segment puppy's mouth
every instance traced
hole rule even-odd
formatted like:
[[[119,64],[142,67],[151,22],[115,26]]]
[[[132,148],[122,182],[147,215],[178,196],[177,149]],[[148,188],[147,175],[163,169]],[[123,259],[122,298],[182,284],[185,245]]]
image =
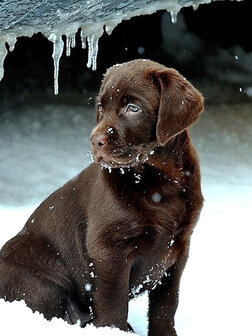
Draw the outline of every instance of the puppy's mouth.
[[[153,147],[153,143],[150,144],[131,147],[125,151],[118,149],[116,149],[111,152],[106,152],[101,153],[99,152],[93,151],[93,158],[94,162],[100,163],[101,167],[110,169],[117,168],[130,168],[138,166],[143,164],[148,160],[150,155],[152,155]]]
[[[97,162],[99,162],[102,168],[110,168],[108,169],[115,168],[131,168],[143,163],[144,163],[144,159],[143,161],[140,154],[139,153],[136,157],[131,160],[127,160],[123,158],[118,158],[100,157],[98,158]]]

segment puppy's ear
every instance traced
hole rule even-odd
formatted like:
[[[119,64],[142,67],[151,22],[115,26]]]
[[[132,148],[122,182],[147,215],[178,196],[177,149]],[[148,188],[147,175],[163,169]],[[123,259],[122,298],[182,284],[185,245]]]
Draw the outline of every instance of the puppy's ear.
[[[204,100],[200,92],[196,89],[174,69],[169,68],[153,73],[153,78],[160,92],[160,102],[156,130],[156,135],[158,143],[163,146],[173,137],[187,128],[193,123],[194,123],[203,111],[204,107]]]

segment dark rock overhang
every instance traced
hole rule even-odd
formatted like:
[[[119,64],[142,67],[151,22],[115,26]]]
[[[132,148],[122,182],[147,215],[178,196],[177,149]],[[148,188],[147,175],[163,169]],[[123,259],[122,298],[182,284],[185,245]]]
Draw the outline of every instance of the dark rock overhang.
[[[4,70],[3,65],[6,55],[14,49],[17,38],[21,36],[31,36],[36,33],[40,32],[53,43],[54,75],[54,93],[58,94],[58,75],[59,61],[65,45],[61,36],[66,35],[66,49],[67,55],[70,55],[70,49],[75,46],[76,33],[80,30],[80,35],[82,42],[82,47],[86,49],[86,40],[88,45],[88,61],[87,66],[95,70],[98,50],[98,42],[105,30],[109,35],[117,25],[123,20],[127,20],[135,16],[151,14],[159,10],[167,10],[171,15],[172,22],[176,22],[177,13],[184,7],[194,6],[195,11],[200,4],[206,4],[212,2],[211,0],[159,0],[155,1],[151,0],[88,0],[84,1],[78,0],[43,0],[39,2],[36,0],[21,0],[17,3],[12,0],[6,0],[0,3],[0,81],[4,74]],[[218,1],[243,1],[241,0],[215,0]]]

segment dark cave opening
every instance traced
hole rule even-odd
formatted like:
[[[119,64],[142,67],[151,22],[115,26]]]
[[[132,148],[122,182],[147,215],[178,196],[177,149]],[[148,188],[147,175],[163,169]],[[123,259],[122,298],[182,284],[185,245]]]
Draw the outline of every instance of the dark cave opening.
[[[191,78],[204,76],[206,65],[202,60],[209,51],[214,54],[215,50],[219,48],[227,49],[237,45],[247,53],[252,52],[252,41],[249,35],[252,23],[250,19],[250,1],[237,2],[229,1],[223,1],[199,6],[196,11],[191,7],[181,9],[181,14],[186,25],[188,31],[202,41],[201,53],[196,53],[186,62],[177,57],[177,48],[171,49],[168,55],[162,46],[163,40],[161,28],[161,22],[166,12],[160,11],[154,14],[137,17],[124,21],[116,27],[110,36],[104,33],[99,42],[98,67],[96,72],[86,68],[87,58],[87,50],[82,50],[80,39],[77,38],[76,48],[71,49],[71,56],[67,57],[64,52],[60,61],[59,82],[59,97],[54,97],[53,92],[53,73],[52,44],[41,34],[37,34],[30,38],[24,37],[18,38],[14,51],[10,52],[5,60],[5,74],[3,79],[0,83],[0,97],[8,99],[16,95],[21,100],[31,97],[60,100],[64,100],[65,94],[87,96],[97,91],[102,75],[109,66],[136,58],[148,58],[175,68]],[[190,53],[190,45],[183,46],[183,34],[178,42],[184,53]],[[175,32],[177,23],[173,25]]]

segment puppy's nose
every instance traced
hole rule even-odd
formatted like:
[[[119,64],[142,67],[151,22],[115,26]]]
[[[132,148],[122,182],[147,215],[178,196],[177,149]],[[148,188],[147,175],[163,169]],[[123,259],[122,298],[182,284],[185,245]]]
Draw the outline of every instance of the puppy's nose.
[[[99,150],[101,150],[107,142],[108,138],[108,136],[103,134],[93,134],[91,138],[91,140],[93,147]]]

